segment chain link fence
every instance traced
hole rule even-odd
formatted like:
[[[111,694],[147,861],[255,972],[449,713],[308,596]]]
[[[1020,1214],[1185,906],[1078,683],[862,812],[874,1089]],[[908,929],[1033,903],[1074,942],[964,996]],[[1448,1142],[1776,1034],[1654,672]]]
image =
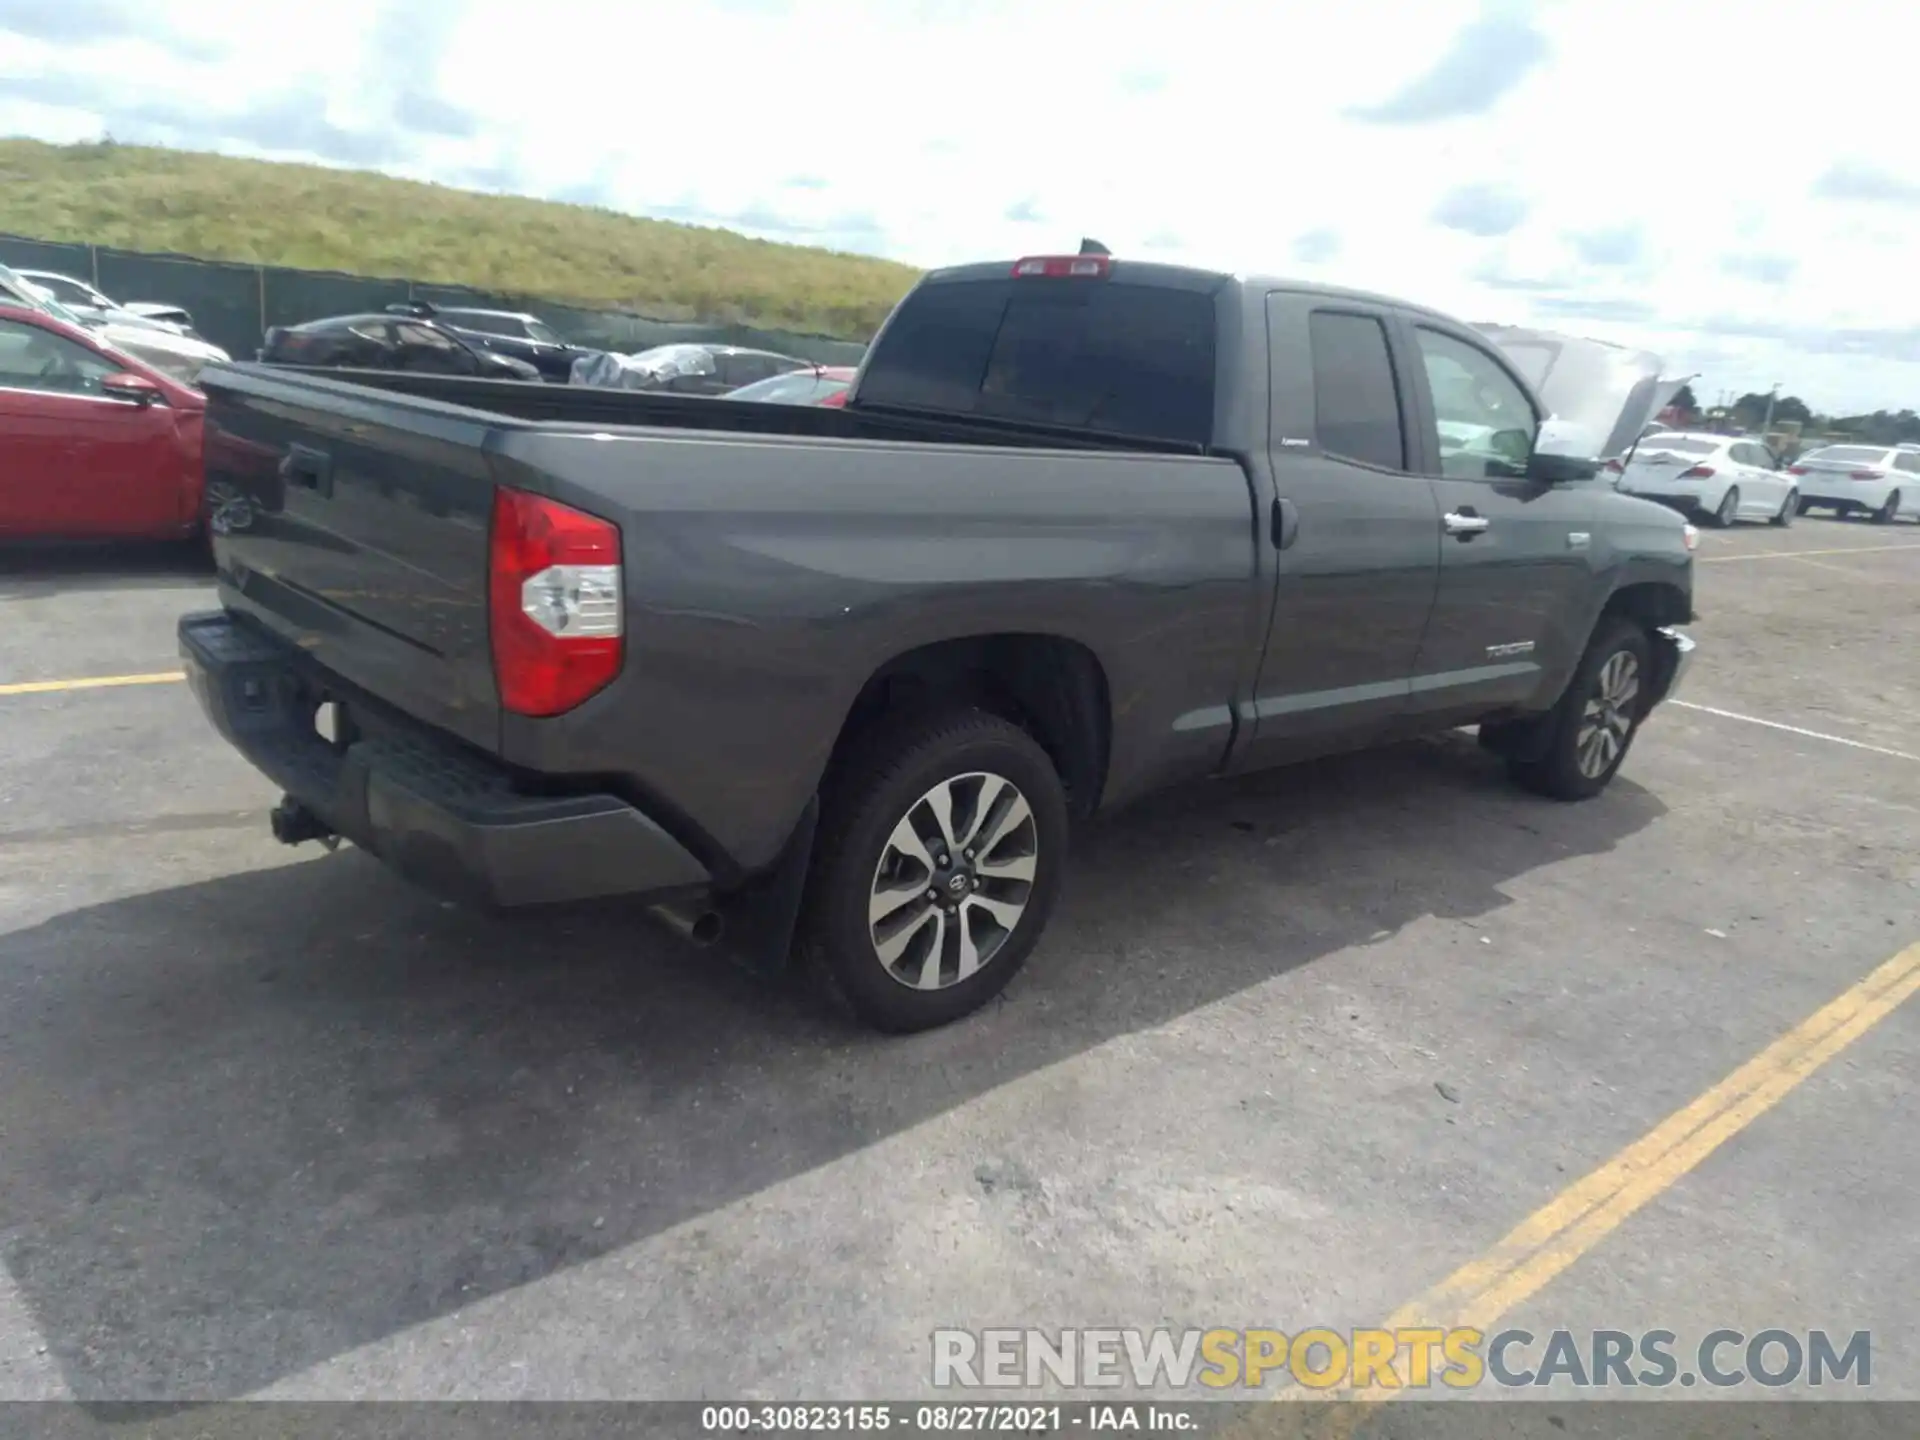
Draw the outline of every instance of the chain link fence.
[[[0,262],[13,268],[55,272],[87,281],[118,303],[155,302],[182,306],[193,314],[196,331],[240,360],[254,357],[267,329],[337,315],[380,311],[388,305],[410,300],[535,314],[573,344],[628,353],[674,342],[708,342],[761,348],[824,364],[857,364],[865,346],[859,342],[745,326],[668,322],[625,312],[578,308],[531,297],[498,295],[458,286],[419,281],[200,260],[186,256],[128,251],[99,246],[40,241],[0,234]]]

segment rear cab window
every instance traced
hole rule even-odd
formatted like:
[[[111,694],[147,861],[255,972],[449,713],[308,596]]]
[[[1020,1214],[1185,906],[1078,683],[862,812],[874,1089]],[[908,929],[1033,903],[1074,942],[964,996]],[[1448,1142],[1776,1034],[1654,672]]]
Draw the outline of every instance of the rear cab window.
[[[1205,446],[1212,440],[1215,402],[1216,313],[1212,291],[1126,279],[1126,268],[1119,265],[1102,277],[974,276],[923,283],[888,323],[862,373],[857,403],[1021,422],[1110,436]]]

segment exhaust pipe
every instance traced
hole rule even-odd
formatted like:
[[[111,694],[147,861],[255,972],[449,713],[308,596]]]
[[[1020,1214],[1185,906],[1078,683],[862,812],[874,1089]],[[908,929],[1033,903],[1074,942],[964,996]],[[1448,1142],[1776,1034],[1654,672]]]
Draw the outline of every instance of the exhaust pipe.
[[[289,795],[284,797],[270,815],[271,832],[276,840],[286,845],[297,845],[309,840],[334,841],[337,845],[337,836],[329,824],[304,804]]]
[[[724,931],[724,920],[720,912],[706,905],[669,902],[650,907],[650,913],[683,939],[701,948],[707,948],[718,942]]]

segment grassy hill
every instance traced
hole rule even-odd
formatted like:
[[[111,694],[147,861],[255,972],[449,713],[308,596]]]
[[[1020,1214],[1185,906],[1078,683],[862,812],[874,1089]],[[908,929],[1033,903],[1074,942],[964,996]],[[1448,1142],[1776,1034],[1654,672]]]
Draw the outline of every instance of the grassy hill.
[[[58,146],[25,140],[0,140],[0,229],[29,238],[454,284],[673,319],[743,323],[857,338],[870,333],[916,276],[909,267],[878,259],[753,239],[724,230],[643,219],[591,207],[472,192],[373,174],[110,143]]]

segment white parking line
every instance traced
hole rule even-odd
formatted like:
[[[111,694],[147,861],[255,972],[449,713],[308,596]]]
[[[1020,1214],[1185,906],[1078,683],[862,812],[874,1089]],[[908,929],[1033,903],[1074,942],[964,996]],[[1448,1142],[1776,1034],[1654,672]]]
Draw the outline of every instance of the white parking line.
[[[1744,722],[1904,760],[1920,762],[1920,756],[1889,748],[1877,746],[1838,736],[1686,701],[1675,699],[1671,703],[1676,706],[1709,714],[1723,718]]]
[[[1790,551],[1763,551],[1738,554],[1711,556],[1696,556],[1697,563],[1721,563],[1812,556],[1911,550],[1920,552],[1920,543],[1909,542],[1883,545],[1865,545]]]

